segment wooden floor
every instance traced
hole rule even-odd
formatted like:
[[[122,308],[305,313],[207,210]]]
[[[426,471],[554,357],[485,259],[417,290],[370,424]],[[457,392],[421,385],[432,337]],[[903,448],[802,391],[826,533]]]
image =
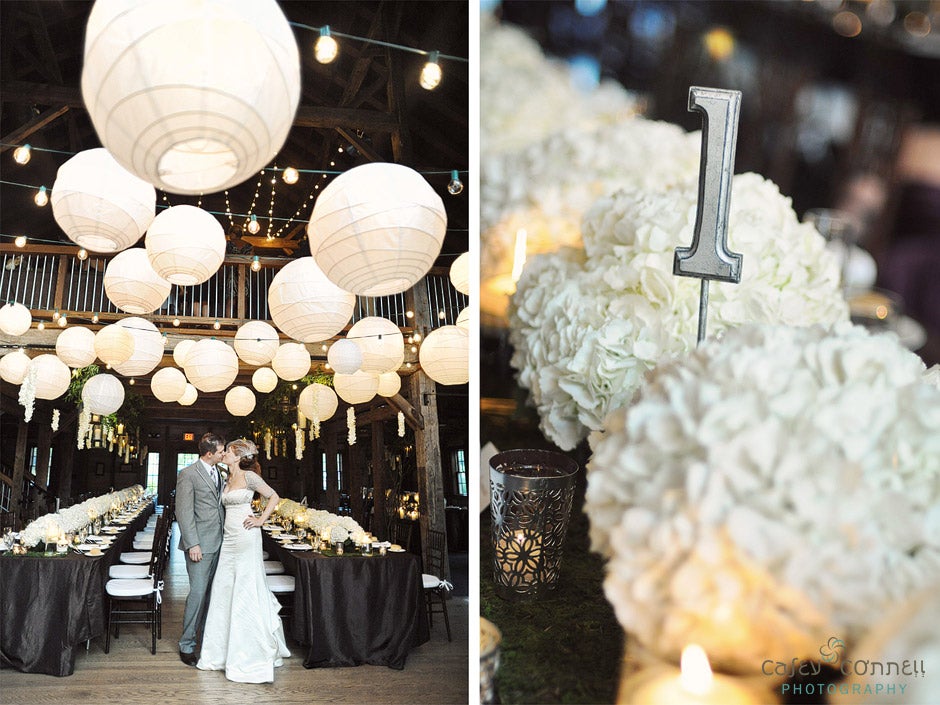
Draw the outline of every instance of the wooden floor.
[[[468,703],[468,604],[465,597],[453,597],[448,604],[454,641],[448,643],[443,623],[436,615],[430,641],[412,651],[403,671],[375,666],[305,670],[300,647],[288,636],[288,646],[294,654],[276,671],[274,684],[253,685],[228,682],[221,672],[204,672],[180,663],[177,644],[188,585],[183,555],[174,548],[170,560],[164,594],[163,638],[157,642],[157,655],[151,655],[149,629],[144,625],[124,625],[119,640],[112,640],[110,654],[103,653],[103,636],[92,641],[88,651],[79,653],[73,676],[59,677],[0,670],[0,703],[7,705],[137,705],[240,705],[247,702],[259,705],[311,705],[315,703],[347,703],[359,705],[372,703],[433,704]]]

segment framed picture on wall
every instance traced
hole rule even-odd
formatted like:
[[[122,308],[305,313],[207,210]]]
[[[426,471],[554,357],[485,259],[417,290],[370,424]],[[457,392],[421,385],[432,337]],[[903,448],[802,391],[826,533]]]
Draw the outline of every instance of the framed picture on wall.
[[[104,473],[104,463],[99,461],[96,465],[96,467],[95,474],[98,476],[102,476]]]

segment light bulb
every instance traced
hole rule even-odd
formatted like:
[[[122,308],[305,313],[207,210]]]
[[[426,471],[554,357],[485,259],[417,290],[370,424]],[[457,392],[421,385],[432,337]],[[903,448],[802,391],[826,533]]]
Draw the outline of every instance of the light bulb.
[[[180,323],[180,319],[177,317],[173,319],[172,324],[175,327],[179,327]]]
[[[326,352],[328,351],[328,347],[326,344],[322,344],[321,346],[321,350],[322,352]]]
[[[30,161],[31,155],[31,145],[26,144],[16,148],[13,152],[13,158],[18,164],[25,165]]]
[[[299,177],[299,173],[297,169],[293,167],[288,167],[284,169],[282,174],[282,178],[284,182],[291,185],[297,183]]]
[[[421,334],[416,332],[414,335],[414,341],[416,342],[420,342],[422,338]]]
[[[67,318],[64,314],[59,317],[57,322],[60,327],[65,327],[67,324]]]
[[[221,325],[219,321],[217,320],[216,319],[212,327],[216,330],[219,330],[221,327]]]
[[[82,248],[80,248],[76,254],[77,258],[81,261],[85,261],[88,257],[88,253],[86,249]]]
[[[451,195],[458,195],[464,190],[464,184],[459,179],[459,174],[457,170],[453,170],[451,173],[452,178],[447,187],[448,191]]]
[[[411,319],[414,317],[414,312],[410,310],[407,310],[405,314],[406,318]]]
[[[251,263],[250,267],[252,271],[256,272],[260,271],[261,267],[260,260],[258,256],[254,256]]]
[[[16,247],[22,248],[26,245],[27,239],[25,236],[21,235],[15,238],[14,243]]]
[[[442,76],[442,72],[438,61],[439,51],[431,51],[428,61],[423,68],[420,75],[420,86],[427,90],[433,90],[439,85]]]
[[[296,390],[298,389],[298,385],[295,383],[293,384],[292,385],[292,390]]]
[[[37,206],[42,207],[48,204],[49,199],[47,191],[45,186],[41,186],[37,192],[34,197],[34,201]]]
[[[130,385],[134,385],[135,384],[135,380],[134,378],[130,378],[128,381],[129,386]],[[134,447],[130,448],[133,449],[133,448]]]
[[[94,323],[98,323],[99,321],[99,317],[96,311],[94,314],[93,312],[92,321]]]
[[[412,346],[411,348],[411,352],[413,353],[417,353],[418,351],[418,347],[416,346]]]
[[[443,310],[439,310],[438,315],[439,320],[444,320],[446,316],[445,311]]]
[[[320,28],[320,35],[315,44],[314,50],[316,59],[319,63],[326,64],[331,63],[336,57],[338,53],[338,44],[330,34],[329,25]]]
[[[251,234],[257,234],[260,230],[260,225],[255,215],[253,213],[248,224],[247,229]]]
[[[40,331],[45,329],[45,325],[43,321],[39,321],[37,325],[37,330],[41,330]]]

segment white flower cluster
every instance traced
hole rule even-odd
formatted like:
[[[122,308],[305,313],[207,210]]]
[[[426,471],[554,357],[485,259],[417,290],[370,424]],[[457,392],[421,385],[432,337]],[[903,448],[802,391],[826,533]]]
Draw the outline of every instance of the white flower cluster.
[[[676,361],[659,365],[641,388],[635,404],[610,415],[602,432],[592,434],[585,509],[590,518],[592,548],[608,558],[604,590],[626,632],[661,657],[676,659],[685,644],[698,642],[720,668],[758,673],[764,660],[818,659],[818,647],[834,634],[849,642],[857,640],[889,607],[940,576],[940,389],[924,380],[924,364],[891,334],[871,336],[863,328],[842,324],[831,330],[824,327],[744,326]]]
[[[295,435],[295,458],[298,460],[302,460],[305,447],[305,442],[303,430],[299,425],[294,429]]]
[[[609,411],[627,404],[646,372],[661,361],[693,349],[696,339],[700,280],[672,275],[674,248],[691,244],[696,212],[697,184],[656,191],[619,192],[598,201],[583,218],[584,250],[570,248],[530,259],[510,306],[510,340],[514,347],[512,362],[540,415],[542,432],[562,449],[571,449],[592,430],[598,430]],[[848,321],[848,309],[839,286],[838,264],[813,226],[799,223],[790,203],[772,183],[753,173],[734,176],[728,231],[729,250],[743,254],[741,283],[711,282],[708,315],[709,336],[748,322],[806,325]]]
[[[51,429],[53,433],[57,432],[59,427],[60,415],[60,409],[53,409],[51,423]]]
[[[403,412],[399,411],[397,415],[397,433],[398,437],[405,437],[405,418]]]
[[[356,543],[363,543],[368,534],[352,517],[336,515],[326,511],[309,508],[293,500],[282,499],[275,510],[274,514],[296,521],[299,516],[306,527],[315,533],[322,536],[325,530],[330,533],[336,526],[345,529]]]
[[[36,365],[30,364],[27,373],[23,379],[19,390],[18,399],[19,403],[25,407],[24,420],[27,424],[30,422],[34,411],[35,393],[38,368]]]
[[[264,448],[267,460],[271,460],[272,444],[273,436],[270,429],[265,429],[263,440],[264,440]]]
[[[62,533],[74,532],[90,524],[92,516],[98,517],[110,511],[113,505],[122,506],[142,496],[143,490],[139,484],[124,489],[89,499],[81,503],[61,510],[57,513],[49,513],[38,518],[25,527],[20,533],[20,541],[28,547],[32,547],[45,540],[47,536],[57,536]]]
[[[91,412],[83,404],[78,417],[77,440],[77,448],[80,450],[85,447],[90,429],[91,417]]]
[[[347,426],[348,434],[347,439],[350,446],[356,444],[356,435],[355,414],[354,409],[351,405],[347,410]]]

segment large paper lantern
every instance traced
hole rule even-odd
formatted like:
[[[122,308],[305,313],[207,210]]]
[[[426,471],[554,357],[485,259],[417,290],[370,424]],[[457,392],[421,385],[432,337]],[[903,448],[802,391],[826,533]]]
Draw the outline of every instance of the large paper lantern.
[[[337,395],[349,404],[356,404],[368,402],[375,396],[378,388],[378,375],[360,370],[350,375],[335,374],[333,378],[334,389]]]
[[[252,386],[258,391],[262,393],[268,393],[275,389],[279,381],[278,375],[269,367],[263,367],[256,369],[252,376]]]
[[[20,303],[11,301],[6,303],[0,307],[0,328],[5,334],[13,336],[18,336],[23,334],[30,329],[32,318],[30,310]]]
[[[332,369],[336,372],[344,374],[351,374],[360,369],[362,365],[363,355],[361,348],[354,341],[346,339],[340,339],[333,343],[328,350],[327,359]]]
[[[55,347],[57,356],[68,366],[74,368],[83,368],[93,363],[97,356],[95,349],[95,333],[89,329],[81,326],[74,326],[61,331],[56,339]]]
[[[291,127],[300,96],[299,54],[293,32],[275,0],[129,0],[128,2],[95,2],[87,23],[81,93],[100,141],[127,169],[167,192],[192,195],[217,192],[236,185],[257,173],[278,153]]]
[[[254,410],[256,402],[255,395],[251,390],[244,386],[237,386],[232,388],[226,393],[225,400],[225,405],[230,414],[234,416],[246,416]]]
[[[377,395],[384,397],[390,397],[394,396],[400,391],[401,385],[401,379],[398,373],[394,371],[389,371],[379,375],[378,382]]]
[[[471,310],[469,306],[461,310],[458,314],[455,325],[469,332],[471,323]]]
[[[166,300],[170,293],[172,287],[171,283],[160,276],[153,269],[144,248],[133,248],[122,251],[109,261],[104,276],[104,287],[107,296],[113,304],[123,311],[133,314],[142,314],[151,313],[159,308]]]
[[[455,325],[447,325],[432,331],[424,340],[419,351],[419,361],[424,372],[434,381],[443,385],[455,385],[467,383],[469,379],[469,335],[468,331]]]
[[[458,257],[452,264],[449,272],[450,280],[456,290],[466,295],[470,295],[470,273],[469,269],[470,261],[470,257],[469,252],[465,252]]]
[[[194,404],[198,398],[198,392],[195,386],[187,382],[185,391],[178,401],[179,404],[185,406],[190,406]]]
[[[186,365],[184,370],[188,379],[200,392],[216,392],[227,388],[233,383],[238,373],[238,357],[234,350],[228,345],[218,339],[201,339],[194,344],[186,357]]]
[[[325,276],[312,257],[307,256],[293,260],[283,267],[273,278],[268,290],[268,305],[271,317],[277,327],[290,337],[303,342],[316,342],[329,339],[343,329],[352,316],[356,301],[355,295],[338,287]]]
[[[326,276],[342,289],[364,296],[381,296],[401,292],[413,286],[429,270],[440,251],[446,231],[447,217],[441,198],[418,172],[401,165],[386,163],[372,163],[350,169],[333,180],[317,198],[307,230],[311,253]]]
[[[306,418],[324,421],[332,417],[338,408],[338,399],[336,393],[328,386],[317,383],[312,383],[303,389],[298,399],[298,407]]]
[[[234,341],[234,348],[240,359],[249,365],[265,365],[271,361],[278,349],[280,343],[277,330],[266,322],[254,320],[241,325],[236,333]]]
[[[94,349],[97,357],[107,364],[114,365],[126,362],[134,354],[135,338],[129,331],[117,324],[111,324],[101,328],[95,335]]]
[[[32,359],[28,374],[33,370],[36,371],[35,394],[36,398],[49,400],[56,399],[67,391],[71,380],[71,370],[55,354],[42,354]]]
[[[17,350],[0,357],[0,378],[9,383],[15,385],[20,385],[28,372],[31,360],[27,354],[21,350]]]
[[[148,374],[162,361],[165,345],[165,341],[162,334],[155,325],[145,319],[138,317],[129,317],[121,320],[116,324],[129,332],[134,338],[134,351],[130,358],[123,362],[117,363],[112,365],[116,372],[127,377],[136,377]]]
[[[404,342],[402,334],[398,326],[388,319],[377,317],[366,317],[351,326],[347,334],[347,339],[355,342],[362,351],[362,359],[361,370],[378,374],[397,369],[404,361]]]
[[[93,414],[108,415],[116,412],[123,404],[125,397],[125,390],[119,379],[113,375],[101,373],[94,376],[87,380],[82,389],[82,400],[86,410]]]
[[[299,379],[308,373],[311,365],[311,357],[305,346],[300,343],[285,343],[280,345],[271,362],[272,368],[281,379],[292,381]]]
[[[226,240],[222,226],[213,215],[197,207],[188,205],[178,205],[164,210],[154,218],[145,238],[145,248],[152,267],[157,274],[172,283],[181,286],[191,286],[205,282],[217,272],[225,257]]]
[[[173,355],[174,361],[180,368],[185,368],[187,355],[196,341],[193,339],[185,339],[178,342],[173,349]]]
[[[162,402],[174,402],[178,401],[186,390],[187,382],[184,373],[176,368],[170,367],[166,367],[157,371],[153,376],[150,383],[151,390],[155,397]]]
[[[79,152],[59,167],[50,198],[55,220],[69,238],[79,246],[94,252],[111,253],[122,251],[139,241],[154,218],[156,202],[156,192],[152,184],[130,173],[103,147]]]

